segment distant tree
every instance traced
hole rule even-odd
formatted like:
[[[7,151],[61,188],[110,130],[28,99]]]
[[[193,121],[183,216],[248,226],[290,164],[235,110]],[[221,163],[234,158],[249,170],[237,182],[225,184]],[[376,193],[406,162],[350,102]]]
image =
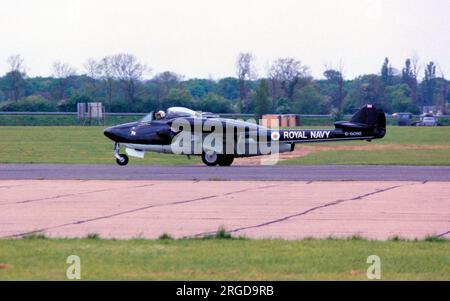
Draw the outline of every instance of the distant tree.
[[[7,60],[10,67],[5,75],[0,76],[0,99],[2,106],[9,110],[28,109],[55,110],[57,104],[57,109],[75,111],[76,101],[103,100],[109,112],[139,111],[146,112],[160,108],[164,109],[172,105],[191,106],[195,109],[216,112],[236,112],[262,114],[266,112],[289,113],[326,113],[339,114],[339,107],[343,113],[353,113],[365,103],[378,103],[386,112],[401,111],[419,112],[420,106],[433,105],[443,113],[447,113],[447,104],[450,100],[448,89],[449,83],[436,62],[430,62],[424,69],[424,77],[419,79],[421,71],[416,56],[406,59],[400,73],[392,67],[388,59],[385,60],[380,75],[371,74],[345,80],[341,69],[329,66],[323,70],[324,79],[312,80],[308,68],[293,58],[282,58],[275,60],[268,70],[267,80],[255,80],[254,56],[245,53],[240,55],[236,65],[237,77],[229,77],[218,80],[197,78],[185,80],[182,76],[170,71],[161,72],[148,81],[143,79],[147,68],[132,55],[122,54],[106,57],[100,60],[90,59],[86,61],[82,75],[78,76],[68,64],[57,62],[53,63],[53,73],[51,77],[26,77],[22,56],[12,56]],[[13,106],[18,101],[21,105]]]
[[[149,71],[148,67],[144,64],[140,63],[137,58],[133,55],[124,53],[120,53],[115,55],[110,58],[110,62],[114,76],[119,82],[122,90],[128,102],[130,108],[134,108],[133,107],[136,101],[137,88],[143,76],[144,72]]]
[[[158,105],[157,106],[156,101],[151,92],[145,92],[142,99],[137,103],[135,110],[137,112],[143,112],[147,113],[153,111],[158,110],[162,107]],[[148,82],[144,87],[145,90],[152,91],[147,89],[150,87]]]
[[[112,63],[112,58],[108,56],[102,59],[99,63],[100,79],[103,81],[106,92],[107,101],[108,109],[111,110],[113,103],[112,98],[113,100],[114,80],[114,71]]]
[[[292,103],[286,98],[281,97],[276,100],[275,114],[287,114],[292,113]]]
[[[292,58],[280,58],[273,63],[269,70],[269,78],[271,79],[272,85],[277,85],[279,84],[286,98],[291,102],[295,90],[298,85],[304,86],[310,82],[311,80],[308,67],[304,66],[301,62]]]
[[[342,111],[342,105],[344,97],[345,97],[344,92],[344,80],[342,72],[342,64],[338,70],[331,67],[326,67],[326,70],[324,71],[324,75],[327,80],[330,90],[331,104],[334,109],[337,116],[340,116]]]
[[[378,76],[374,75],[363,76],[364,81],[362,85],[361,96],[362,96],[360,106],[370,103],[375,104],[383,105],[384,99],[384,87],[382,82]]]
[[[360,76],[353,81],[352,86],[348,92],[344,100],[343,111],[345,113],[354,113],[357,109],[366,104],[376,104],[380,105],[384,109],[388,107],[385,103],[385,87],[383,82],[379,75],[371,74],[369,75]]]
[[[323,114],[327,112],[326,107],[325,98],[320,92],[315,85],[310,84],[298,89],[294,92],[294,96],[291,113],[300,114]]]
[[[417,59],[413,59],[407,58],[405,62],[405,66],[402,70],[402,82],[408,85],[411,91],[411,97],[413,102],[417,105],[417,92],[418,82],[417,78],[418,74],[418,70]]]
[[[77,104],[80,103],[86,103],[93,102],[93,99],[86,95],[80,94],[76,94],[74,95],[68,99],[63,100],[58,103],[58,107],[59,111],[68,112],[73,112],[77,111]]]
[[[441,74],[440,82],[440,86],[439,101],[438,101],[441,112],[443,115],[447,115],[448,111],[448,102],[449,94],[448,87],[448,83],[442,70],[440,70],[440,76]]]
[[[443,115],[447,115],[448,113],[448,108],[449,92],[448,83],[444,76],[442,78],[441,95],[441,111]]]
[[[91,85],[90,88],[90,94],[91,96],[95,96],[97,91],[97,81],[101,78],[102,74],[102,63],[92,58],[90,58],[85,62],[84,67],[86,73],[90,80]]]
[[[166,71],[161,73],[160,73],[153,77],[151,81],[156,84],[155,95],[157,106],[163,106],[163,101],[167,99],[170,89],[180,89],[181,87],[180,83],[184,77],[182,76],[170,71]]]
[[[435,63],[431,61],[427,65],[425,69],[424,83],[425,87],[425,96],[423,105],[433,105],[434,103],[434,91],[435,87],[436,71],[436,67]]]
[[[178,86],[181,81],[183,80],[183,76],[173,72],[169,71],[164,71],[154,76],[152,80],[160,83],[168,87],[174,87]]]
[[[344,99],[342,110],[343,114],[351,114],[355,113],[360,106],[360,101],[361,103],[360,96],[360,90],[357,88],[355,83],[353,83],[354,87],[351,88]]]
[[[414,102],[411,97],[411,91],[410,87],[406,84],[400,84],[398,85],[394,85],[386,88],[386,107],[388,108],[388,112],[409,112],[415,114],[420,113],[420,109]]]
[[[24,87],[23,93],[26,97],[32,95],[38,95],[43,97],[49,100],[54,100],[54,94],[53,94],[57,80],[50,77],[26,77]]]
[[[24,83],[25,74],[24,63],[24,59],[19,55],[12,55],[7,59],[10,69],[6,76],[10,84],[11,97],[10,97],[13,101],[17,101],[20,98]]]
[[[40,96],[33,95],[23,98],[19,99],[18,101],[12,102],[2,107],[3,111],[38,112],[47,112],[58,111],[55,103],[44,98]]]
[[[215,93],[211,92],[210,92],[206,94],[199,100],[198,100],[195,106],[196,109],[206,112],[221,113],[231,113],[235,110],[233,110],[232,101],[229,100]]]
[[[74,76],[76,73],[75,69],[74,69],[67,64],[59,61],[57,61],[53,63],[53,77],[57,79],[56,98],[56,100],[60,101],[60,100],[64,99],[65,94],[69,84],[70,77]]]
[[[272,109],[271,107],[272,111],[277,111],[278,109],[279,103],[280,97],[281,99],[280,90],[280,86],[278,81],[275,77],[275,74],[271,74],[270,71],[268,75],[269,87],[269,91],[272,101],[272,105],[271,103]]]
[[[246,85],[246,81],[256,77],[254,63],[255,58],[252,53],[240,53],[237,58],[236,63],[236,71],[238,78],[239,82],[240,104],[243,111],[249,111],[249,105],[247,97],[248,91]]]
[[[214,81],[207,79],[191,79],[189,80],[188,80],[183,83],[189,91],[194,98],[201,98],[205,95],[215,90],[216,83]]]
[[[193,99],[191,95],[187,89],[179,88],[171,88],[168,93],[167,98],[164,100],[162,108],[166,109],[173,106],[179,106],[192,107],[193,103]]]
[[[267,80],[263,79],[261,79],[255,93],[255,114],[258,120],[261,116],[269,112],[271,105],[271,103],[269,97],[269,88]]]
[[[240,95],[239,90],[240,92],[239,85],[239,80],[233,77],[225,77],[227,78],[220,79],[217,84],[217,93],[227,99],[232,100],[239,99]]]
[[[381,71],[381,77],[385,85],[387,86],[392,84],[392,80],[394,75],[393,69],[389,62],[389,59],[386,57],[382,66]]]

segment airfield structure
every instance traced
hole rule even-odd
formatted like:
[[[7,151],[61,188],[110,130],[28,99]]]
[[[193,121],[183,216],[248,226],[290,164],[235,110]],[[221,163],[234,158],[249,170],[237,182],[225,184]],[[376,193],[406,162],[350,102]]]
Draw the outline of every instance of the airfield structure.
[[[279,122],[277,124],[281,127],[294,127],[299,125],[299,119],[297,115],[293,114],[267,114],[262,116],[262,118],[267,125],[275,123],[272,122],[277,121]]]
[[[87,125],[85,124],[91,125],[95,124],[100,125],[104,125],[105,117],[105,109],[101,102],[90,102],[88,103],[77,103],[77,114],[80,125]]]

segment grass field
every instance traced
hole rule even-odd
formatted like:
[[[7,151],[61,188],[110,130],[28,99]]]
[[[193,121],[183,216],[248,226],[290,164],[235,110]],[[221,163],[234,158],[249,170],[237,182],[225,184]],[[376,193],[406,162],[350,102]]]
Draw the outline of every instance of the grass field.
[[[74,115],[0,115],[0,126],[78,126],[80,122],[76,114]],[[138,120],[144,116],[141,115],[133,115],[129,116],[106,116],[103,122],[104,126],[109,126],[122,123],[131,122]],[[94,124],[98,124],[98,121],[94,121],[93,125]]]
[[[103,134],[104,127],[96,126],[90,127],[68,126],[38,126],[34,127],[10,126],[5,127],[0,127],[0,163],[103,163],[116,163],[113,154],[113,142],[105,137]],[[139,159],[131,160],[131,164],[149,164],[158,165],[171,164],[175,165],[180,164],[193,164],[201,162],[196,158],[192,158],[192,160],[188,160],[186,156],[180,156],[165,154],[147,153],[144,160]]]
[[[79,125],[79,120],[76,114],[70,115],[37,115],[32,113],[27,115],[0,115],[0,126],[72,126]],[[326,116],[317,117],[313,116],[302,116],[299,123],[303,126],[320,126],[333,124],[335,118]],[[104,120],[102,121],[104,125],[112,125],[135,121],[143,117],[143,115],[135,115],[119,116],[115,115],[113,116],[106,116]],[[446,117],[438,117],[439,124],[448,126],[450,123],[450,118]],[[393,118],[388,116],[387,121],[387,125],[395,125],[397,121]]]
[[[78,255],[81,260],[81,280],[367,280],[366,272],[369,265],[366,261],[369,255],[378,255],[381,260],[381,280],[450,280],[450,244],[448,240],[420,241],[368,241],[357,238],[345,240],[304,240],[300,241],[228,239],[184,240],[128,240],[124,241],[95,239],[29,239],[0,240],[0,280],[66,280],[67,259],[68,255]]]
[[[306,149],[308,155],[283,161],[280,164],[293,165],[343,164],[355,165],[450,165],[450,127],[427,128],[421,127],[394,127],[389,127],[386,136],[382,139],[370,142],[360,141],[311,144],[300,144],[295,147]]]
[[[390,164],[413,165],[450,165],[450,127],[425,128],[421,127],[389,127],[386,137],[380,140],[375,140],[369,143],[364,141],[311,144],[299,144],[296,148],[308,150],[310,152],[304,156],[284,161],[281,164]],[[112,142],[103,136],[103,127],[51,126],[22,127],[18,126],[1,126],[0,131],[0,163],[102,163],[111,164],[115,163],[112,153]],[[183,156],[147,153],[145,159],[132,159],[131,164],[173,165],[184,164],[188,165],[200,163],[199,157],[194,157],[190,160]]]
[[[75,126],[80,124],[77,115],[0,115],[0,126]],[[136,121],[143,117],[142,115],[130,115],[126,116],[107,116],[102,122],[107,126],[123,123]],[[332,117],[306,117],[301,119],[301,125],[310,126],[333,124],[334,121]],[[391,118],[387,120],[388,124],[393,124],[395,121]],[[442,120],[445,124],[446,120]]]

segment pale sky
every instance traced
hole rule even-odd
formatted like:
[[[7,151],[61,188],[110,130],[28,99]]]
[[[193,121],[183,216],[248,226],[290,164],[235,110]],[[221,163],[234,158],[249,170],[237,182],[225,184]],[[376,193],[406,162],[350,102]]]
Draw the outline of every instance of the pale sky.
[[[194,77],[215,79],[235,75],[235,62],[237,54],[242,51],[250,51],[257,57],[256,64],[259,76],[266,76],[267,67],[278,57],[294,57],[310,67],[313,76],[320,78],[326,64],[338,65],[340,61],[344,67],[344,75],[348,78],[367,73],[378,73],[385,57],[389,57],[394,67],[400,69],[403,65],[405,58],[416,53],[422,63],[432,60],[439,63],[440,68],[450,78],[450,0],[211,0],[32,0],[0,0],[0,75],[8,70],[7,57],[12,54],[21,54],[25,59],[26,70],[29,75],[50,75],[52,63],[57,60],[69,63],[80,73],[84,72],[83,65],[88,58],[99,58],[121,52],[132,53],[153,69],[147,78],[163,71],[170,70],[190,78]]]

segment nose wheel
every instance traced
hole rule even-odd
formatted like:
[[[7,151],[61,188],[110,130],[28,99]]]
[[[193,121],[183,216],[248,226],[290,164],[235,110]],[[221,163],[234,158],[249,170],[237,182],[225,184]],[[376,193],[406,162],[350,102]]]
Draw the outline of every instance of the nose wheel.
[[[116,163],[121,166],[123,166],[127,165],[129,161],[129,157],[128,156],[124,154],[120,154],[120,146],[117,142],[114,146],[114,155],[116,159]]]
[[[120,154],[118,159],[117,157],[116,160],[116,161],[118,165],[123,166],[127,165],[129,161],[129,157],[128,156],[124,154]]]

